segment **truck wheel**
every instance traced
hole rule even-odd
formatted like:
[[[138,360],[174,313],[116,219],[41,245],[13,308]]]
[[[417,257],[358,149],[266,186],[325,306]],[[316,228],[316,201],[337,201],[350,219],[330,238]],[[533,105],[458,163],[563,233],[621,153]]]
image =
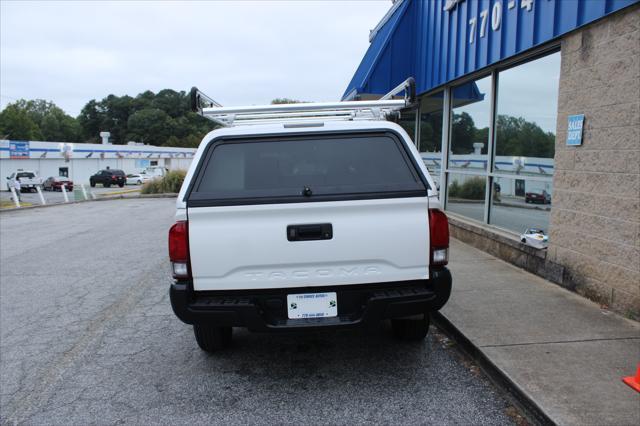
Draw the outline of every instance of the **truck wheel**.
[[[396,338],[407,341],[415,341],[422,340],[427,336],[430,323],[430,317],[428,313],[425,313],[422,319],[391,319],[393,333]]]
[[[120,183],[117,185],[121,188],[124,187],[124,183]]]
[[[206,325],[194,325],[194,332],[197,344],[203,350],[210,353],[213,353],[229,346],[232,339],[232,327],[217,327]]]
[[[96,183],[94,181],[90,181],[90,185],[91,187],[95,187]]]

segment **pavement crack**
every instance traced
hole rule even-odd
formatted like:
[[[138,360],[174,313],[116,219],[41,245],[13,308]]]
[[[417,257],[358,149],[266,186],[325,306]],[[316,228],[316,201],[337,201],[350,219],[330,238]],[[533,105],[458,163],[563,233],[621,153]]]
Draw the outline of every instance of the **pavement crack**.
[[[127,312],[131,311],[140,300],[144,292],[155,283],[151,280],[141,280],[138,285],[128,287],[128,290],[121,297],[106,308],[89,323],[81,338],[77,341],[54,362],[48,368],[41,376],[40,383],[17,399],[18,402],[11,407],[10,414],[5,417],[7,425],[20,423],[32,413],[33,409],[40,406],[48,401],[52,390],[55,385],[62,377],[65,371],[102,336],[112,320],[119,320],[124,317]],[[159,268],[164,259],[153,267]]]
[[[583,339],[572,340],[554,341],[528,342],[508,344],[482,345],[477,345],[481,348],[496,348],[503,347],[526,346],[534,345],[555,344],[578,343],[605,341],[635,340],[640,340],[640,336],[636,337],[631,337],[609,338]]]

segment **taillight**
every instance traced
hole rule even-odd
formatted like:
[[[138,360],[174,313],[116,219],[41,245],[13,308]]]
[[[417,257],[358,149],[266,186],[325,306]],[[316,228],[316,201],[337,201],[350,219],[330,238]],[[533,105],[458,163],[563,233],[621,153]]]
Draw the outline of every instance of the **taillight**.
[[[169,256],[172,267],[172,274],[175,279],[190,279],[191,277],[188,234],[188,221],[178,221],[170,228],[168,241],[169,249]]]
[[[117,176],[116,175],[112,175],[112,180],[116,180],[117,178]]]
[[[446,214],[437,209],[429,209],[430,249],[430,266],[445,266],[448,262],[449,234],[448,220]]]

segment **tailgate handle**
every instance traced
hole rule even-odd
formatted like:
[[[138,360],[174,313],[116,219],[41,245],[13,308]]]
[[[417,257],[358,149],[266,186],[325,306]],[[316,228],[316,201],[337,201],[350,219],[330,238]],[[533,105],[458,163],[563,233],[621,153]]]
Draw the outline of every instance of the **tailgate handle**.
[[[311,224],[289,225],[287,227],[287,237],[288,241],[300,241],[323,240],[327,240],[332,239],[333,236],[332,223],[324,223],[322,224]]]

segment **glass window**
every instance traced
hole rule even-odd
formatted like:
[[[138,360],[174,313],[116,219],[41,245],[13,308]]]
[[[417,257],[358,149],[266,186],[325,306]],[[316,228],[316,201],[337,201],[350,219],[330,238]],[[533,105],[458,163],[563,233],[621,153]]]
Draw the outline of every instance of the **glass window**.
[[[290,140],[246,142],[240,143],[222,143],[214,148],[208,160],[196,189],[196,193],[205,193],[210,198],[218,199],[276,197],[300,197],[308,187],[313,195],[332,195],[416,191],[424,191],[425,187],[412,164],[395,138],[380,135],[324,139],[309,138]]]
[[[526,228],[548,228],[550,210],[552,199],[552,178],[554,170],[554,155],[560,63],[560,53],[556,53],[498,73],[495,161],[493,173],[495,177],[489,218],[491,224],[520,233],[524,232]]]
[[[446,208],[450,211],[480,221],[484,221],[485,199],[486,177],[479,175],[472,175],[456,173],[449,173],[448,178],[447,195],[448,193]]]
[[[423,97],[420,102],[420,139],[418,144],[418,148],[423,161],[436,184],[439,187],[442,159],[442,154],[441,150],[442,140],[443,111],[444,101],[444,92],[439,92],[429,96]]]
[[[400,117],[397,123],[407,132],[411,139],[415,143],[415,130],[416,114],[415,110],[404,110],[400,112]]]
[[[496,129],[496,156],[494,172],[501,174],[509,174],[532,175],[544,177],[552,177],[554,168],[553,164],[555,140],[560,62],[559,52],[501,72],[498,77],[498,87]]]
[[[455,87],[452,91],[452,105],[451,128],[448,169],[475,170],[481,172],[487,172],[487,158],[490,118],[491,112],[491,76],[484,78]]]
[[[551,181],[545,181],[505,177],[495,177],[493,185],[492,202],[490,213],[490,223],[514,232],[522,233],[528,228],[539,228],[548,229],[550,208],[552,200],[551,189]]]

